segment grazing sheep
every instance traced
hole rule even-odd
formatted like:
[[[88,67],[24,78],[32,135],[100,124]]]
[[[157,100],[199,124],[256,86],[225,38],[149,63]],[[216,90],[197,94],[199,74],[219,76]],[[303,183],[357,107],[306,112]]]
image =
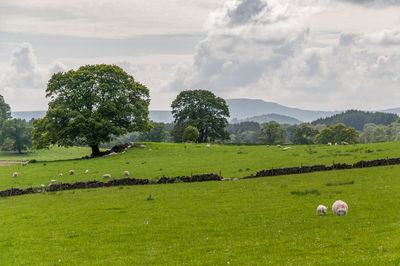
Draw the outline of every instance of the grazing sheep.
[[[64,175],[61,173],[59,173],[59,177],[62,177]]]
[[[17,171],[16,173],[15,171],[13,174],[13,177],[17,177],[18,175]]]
[[[339,145],[337,144],[339,143],[335,143],[335,146]]]
[[[327,143],[328,146],[332,146],[332,143],[330,142]]]
[[[271,147],[269,146],[271,145],[266,145],[267,148]]]
[[[88,174],[88,170],[85,170],[85,174]]]
[[[285,151],[291,149],[291,147],[286,147],[281,150]]]
[[[343,141],[342,140],[341,145],[348,145],[350,143]]]
[[[57,180],[50,180],[50,183],[53,184],[57,182]]]
[[[146,145],[142,145],[144,144],[140,145],[139,147],[144,149],[145,147],[146,149]]]
[[[111,178],[111,174],[105,174],[104,173],[103,178]]]
[[[149,149],[149,151],[152,151],[152,149]]]
[[[332,206],[332,212],[338,216],[345,216],[347,214],[348,210],[348,205],[344,202],[340,200],[336,200]]]
[[[319,205],[317,208],[316,212],[317,216],[319,215],[323,216],[321,215],[326,215],[328,207],[327,207],[323,205]]]
[[[130,175],[129,171],[124,171],[124,175],[126,176],[130,176]]]
[[[21,162],[21,165],[24,166],[28,165],[29,161],[25,161],[27,162]]]
[[[74,170],[70,170],[69,173],[71,175],[75,174],[74,173]]]
[[[206,144],[206,148],[210,148],[210,144]]]
[[[275,145],[279,148],[282,146],[279,144]]]

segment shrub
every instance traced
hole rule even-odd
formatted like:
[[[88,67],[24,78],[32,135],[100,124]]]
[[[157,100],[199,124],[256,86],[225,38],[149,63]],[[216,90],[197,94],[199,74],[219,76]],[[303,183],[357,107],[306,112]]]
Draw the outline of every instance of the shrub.
[[[195,142],[198,140],[199,136],[199,131],[196,127],[190,126],[188,126],[184,131],[183,136],[182,138],[184,142],[190,141]]]

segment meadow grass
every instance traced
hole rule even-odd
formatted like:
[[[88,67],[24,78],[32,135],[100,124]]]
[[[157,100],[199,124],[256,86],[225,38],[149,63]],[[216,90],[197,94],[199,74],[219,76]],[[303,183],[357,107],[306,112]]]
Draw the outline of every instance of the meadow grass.
[[[147,148],[143,149],[136,147],[129,150],[124,154],[93,159],[83,160],[67,160],[76,153],[75,158],[90,154],[90,150],[86,148],[54,148],[49,150],[35,151],[38,156],[30,158],[40,161],[23,167],[19,164],[0,167],[0,189],[5,189],[11,187],[18,187],[23,188],[31,186],[37,187],[43,184],[48,185],[52,179],[62,182],[71,182],[101,179],[104,174],[111,174],[112,178],[122,178],[125,170],[129,171],[134,178],[159,178],[163,176],[177,176],[210,173],[218,173],[227,178],[247,176],[263,169],[319,164],[331,165],[333,163],[352,163],[362,160],[369,160],[389,157],[400,157],[400,142],[363,144],[344,146],[313,145],[307,146],[297,145],[286,151],[274,146],[267,148],[262,145],[245,146],[229,145],[212,145],[208,150],[205,144],[146,143]],[[71,169],[75,170],[75,174],[71,176],[67,173]],[[13,172],[18,172],[18,178],[12,178]],[[87,168],[90,174],[83,174]],[[59,177],[58,173],[63,173],[63,178]]]
[[[55,146],[51,146],[49,149],[45,149],[37,150],[33,149],[20,153],[13,151],[0,151],[0,161],[25,161],[34,159],[36,160],[43,161],[43,160],[47,161],[64,160],[80,158],[87,155],[90,155],[91,151],[90,147],[70,147],[68,148]]]
[[[307,264],[330,265],[336,264],[359,265],[398,265],[400,261],[400,215],[397,208],[400,204],[398,193],[400,189],[400,166],[379,167],[261,178],[224,182],[186,183],[93,189],[27,195],[0,199],[1,220],[0,233],[0,262],[5,265],[151,265],[268,265],[302,265]],[[338,199],[346,201],[350,207],[346,217],[337,217],[331,213],[331,204]],[[328,216],[316,217],[316,207],[320,204],[328,206]],[[319,190],[319,194],[292,195],[291,191],[304,191]],[[327,182],[337,184],[355,181],[349,185],[326,186]],[[150,193],[155,200],[146,200]]]

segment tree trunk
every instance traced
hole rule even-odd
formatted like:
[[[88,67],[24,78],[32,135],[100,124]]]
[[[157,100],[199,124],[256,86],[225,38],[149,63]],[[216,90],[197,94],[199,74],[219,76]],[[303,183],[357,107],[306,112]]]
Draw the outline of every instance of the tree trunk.
[[[100,154],[99,145],[100,144],[94,144],[96,145],[92,145],[90,146],[92,150],[92,152],[91,156],[94,157],[100,156],[101,152]]]

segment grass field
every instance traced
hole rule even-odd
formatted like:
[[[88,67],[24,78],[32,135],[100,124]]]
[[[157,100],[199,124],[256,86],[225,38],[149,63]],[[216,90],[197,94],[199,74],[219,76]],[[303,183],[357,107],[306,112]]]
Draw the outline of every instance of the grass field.
[[[23,168],[20,164],[0,167],[0,189],[5,189],[12,186],[23,188],[31,186],[37,187],[43,184],[49,184],[50,180],[54,179],[60,182],[74,182],[84,180],[102,179],[103,174],[109,173],[114,178],[121,178],[125,170],[129,171],[134,178],[158,178],[162,176],[172,176],[211,173],[220,173],[225,177],[241,177],[256,173],[259,170],[273,168],[317,164],[324,164],[331,165],[333,160],[337,163],[351,163],[361,160],[369,160],[390,157],[400,157],[400,142],[365,144],[342,146],[335,146],[329,147],[324,145],[300,146],[292,146],[291,150],[285,151],[276,147],[255,146],[211,145],[210,149],[206,148],[205,144],[184,144],[148,143],[146,149],[134,148],[129,150],[124,154],[101,158],[86,160],[65,160],[74,155],[79,158],[90,153],[90,149],[82,148],[73,148],[69,149],[55,148],[49,150],[35,151],[36,157],[29,155],[33,159],[40,160]],[[70,169],[74,169],[76,174],[72,176],[67,174]],[[18,172],[19,176],[16,179],[12,177],[13,172]],[[89,174],[84,174],[85,169],[89,169]],[[63,173],[63,177],[59,178],[58,173]]]
[[[400,202],[400,166],[390,166],[364,169],[347,170],[222,182],[137,186],[69,191],[22,196],[0,199],[1,220],[0,233],[0,262],[5,265],[133,265],[180,265],[267,265],[341,264],[354,265],[398,265],[400,261],[400,215],[398,209]],[[329,208],[337,198],[348,202],[350,212],[344,217],[334,216]],[[329,206],[328,215],[324,217],[316,217],[315,210],[320,203]],[[292,191],[303,192],[307,190],[318,190],[316,194],[292,195]],[[327,186],[327,184],[348,183],[353,180],[355,184]],[[145,200],[150,193],[155,200]]]

